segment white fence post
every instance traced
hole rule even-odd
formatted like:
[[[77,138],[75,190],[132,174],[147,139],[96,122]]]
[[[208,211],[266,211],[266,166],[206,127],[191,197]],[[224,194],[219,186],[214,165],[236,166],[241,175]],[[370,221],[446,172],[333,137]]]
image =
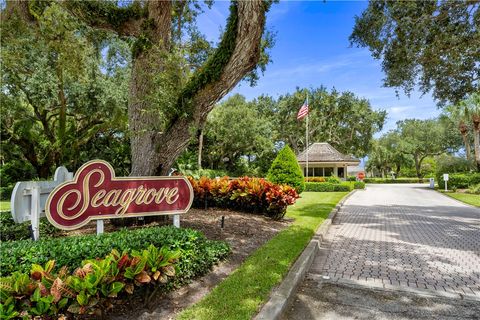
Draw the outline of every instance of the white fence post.
[[[39,226],[41,209],[40,206],[40,189],[37,185],[32,187],[31,202],[31,224],[33,240],[38,241],[39,239]]]

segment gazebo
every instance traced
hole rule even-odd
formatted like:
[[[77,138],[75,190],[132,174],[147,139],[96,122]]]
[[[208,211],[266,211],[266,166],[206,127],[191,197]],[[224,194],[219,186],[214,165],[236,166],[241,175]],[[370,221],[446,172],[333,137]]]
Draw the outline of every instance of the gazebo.
[[[344,155],[333,147],[328,143],[314,143],[304,151],[297,155],[297,159],[302,169],[305,177],[307,176],[306,167],[306,155],[308,151],[308,177],[321,177],[336,176],[345,179],[348,175],[347,166],[357,166],[360,164],[360,160],[354,158],[348,155]]]

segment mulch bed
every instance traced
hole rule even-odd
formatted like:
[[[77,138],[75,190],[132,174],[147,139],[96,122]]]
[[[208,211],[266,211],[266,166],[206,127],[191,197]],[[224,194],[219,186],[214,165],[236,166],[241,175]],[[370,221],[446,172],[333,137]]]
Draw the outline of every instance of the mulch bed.
[[[282,230],[289,226],[292,221],[285,219],[279,222],[262,216],[220,209],[211,208],[206,210],[192,209],[187,213],[181,215],[181,227],[195,229],[201,231],[208,239],[225,241],[229,243],[232,249],[232,253],[227,260],[214,267],[210,273],[181,288],[167,294],[159,294],[150,300],[149,306],[145,306],[142,298],[134,295],[127,300],[119,302],[107,316],[111,319],[170,319],[183,309],[197,302],[241,264],[248,256]],[[79,230],[69,232],[68,235],[95,233],[95,223],[92,223]],[[117,230],[117,227],[106,221],[105,226],[105,232]],[[224,229],[220,228],[222,217],[224,217]],[[154,222],[147,226],[153,226],[162,223]],[[171,220],[163,223],[171,224]]]

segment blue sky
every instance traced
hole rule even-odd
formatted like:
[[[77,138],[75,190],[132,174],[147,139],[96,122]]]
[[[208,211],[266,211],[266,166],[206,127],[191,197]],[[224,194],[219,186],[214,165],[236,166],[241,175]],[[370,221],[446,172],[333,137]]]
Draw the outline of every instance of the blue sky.
[[[384,132],[395,127],[396,121],[408,118],[417,118],[422,119],[435,117],[440,113],[430,94],[422,96],[419,92],[413,92],[410,98],[402,94],[398,99],[394,88],[382,88],[383,73],[381,69],[381,61],[374,60],[367,49],[350,47],[348,38],[353,28],[355,15],[360,15],[367,5],[366,1],[283,1],[273,5],[267,17],[267,28],[276,32],[276,43],[271,52],[272,62],[255,87],[250,87],[246,82],[240,83],[232,93],[241,93],[250,100],[262,94],[266,94],[276,97],[282,94],[295,91],[295,87],[319,87],[323,85],[330,89],[334,87],[341,91],[349,90],[362,97],[369,99],[374,109],[384,109],[389,113]],[[228,16],[229,1],[216,1],[212,8],[199,17],[198,26],[210,41],[218,42],[221,27],[223,27]]]

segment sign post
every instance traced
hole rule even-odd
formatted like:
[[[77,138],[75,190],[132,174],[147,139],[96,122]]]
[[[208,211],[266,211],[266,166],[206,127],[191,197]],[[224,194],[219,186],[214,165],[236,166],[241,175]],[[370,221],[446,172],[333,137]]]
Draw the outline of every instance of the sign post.
[[[76,173],[74,179],[57,186],[50,194],[47,200],[45,210],[47,219],[56,227],[65,230],[77,229],[93,220],[97,220],[97,234],[103,233],[103,219],[134,217],[153,215],[173,215],[173,222],[176,227],[180,227],[180,213],[186,213],[190,208],[193,201],[193,189],[188,179],[182,176],[140,177],[115,177],[115,172],[108,162],[100,160],[96,160],[85,163]]]
[[[449,174],[443,174],[443,179],[445,182],[445,191],[448,191],[447,184],[447,183],[449,179]]]

